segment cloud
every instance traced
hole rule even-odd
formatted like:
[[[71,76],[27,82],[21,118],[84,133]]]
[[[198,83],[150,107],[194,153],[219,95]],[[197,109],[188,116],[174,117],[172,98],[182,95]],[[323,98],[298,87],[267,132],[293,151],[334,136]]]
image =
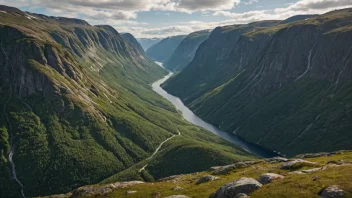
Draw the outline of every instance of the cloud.
[[[241,24],[244,23],[248,23],[261,20],[282,20],[288,18],[292,16],[303,14],[320,14],[336,9],[340,9],[350,7],[352,7],[352,0],[301,0],[297,2],[292,4],[291,4],[284,8],[279,8],[272,10],[262,10],[252,11],[241,13],[234,13],[226,11],[218,11],[213,13],[214,16],[220,16],[224,17],[233,18],[231,20],[235,23]]]
[[[177,3],[177,7],[183,9],[194,11],[219,10],[229,10],[233,8],[240,3],[240,0],[181,0]]]

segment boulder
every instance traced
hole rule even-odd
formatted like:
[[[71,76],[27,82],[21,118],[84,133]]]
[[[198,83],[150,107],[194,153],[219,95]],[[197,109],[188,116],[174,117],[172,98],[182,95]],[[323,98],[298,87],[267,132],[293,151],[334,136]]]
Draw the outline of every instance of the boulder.
[[[278,174],[272,173],[268,173],[261,175],[258,180],[261,184],[267,184],[272,182],[273,180],[282,179],[285,177],[283,176]]]
[[[277,163],[290,161],[288,159],[281,157],[273,157],[275,158],[270,158],[265,160],[266,162],[273,163]]]
[[[263,185],[256,180],[252,178],[249,178],[243,177],[239,179],[224,185],[216,191],[216,192],[213,196],[213,198],[233,198],[242,193],[247,194],[249,194],[255,191],[261,187]]]
[[[213,176],[209,175],[210,176],[205,176],[199,179],[199,180],[195,183],[199,185],[200,184],[205,183],[211,181],[218,180],[221,178]]]
[[[247,161],[243,162],[240,162],[233,164],[225,166],[219,167],[215,167],[218,168],[214,171],[213,175],[222,175],[227,174],[233,170],[240,168],[243,168],[248,167],[252,165],[260,163],[260,161]]]
[[[183,195],[171,195],[173,196],[163,197],[166,198],[190,198],[190,197]]]
[[[343,198],[345,196],[345,192],[336,185],[332,185],[334,186],[330,186],[325,188],[321,191],[320,196],[323,198]]]

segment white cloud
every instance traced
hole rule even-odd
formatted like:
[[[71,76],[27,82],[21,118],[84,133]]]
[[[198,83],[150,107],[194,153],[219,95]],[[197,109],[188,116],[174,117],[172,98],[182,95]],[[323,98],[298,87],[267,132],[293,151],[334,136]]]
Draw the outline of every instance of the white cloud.
[[[352,7],[352,0],[300,0],[295,3],[285,5],[281,8],[269,10],[257,10],[240,13],[234,13],[229,11],[240,4],[252,4],[258,2],[258,0],[59,0],[0,0],[0,4],[20,7],[45,8],[47,12],[59,16],[72,17],[85,19],[92,24],[108,24],[113,26],[120,32],[129,32],[133,34],[137,37],[162,37],[185,34],[204,29],[212,29],[219,26],[248,23],[261,20],[282,20],[295,15],[302,14],[321,14],[336,9],[348,7]],[[176,25],[171,24],[165,27],[152,28],[148,28],[146,23],[141,22],[137,22],[139,11],[171,11],[191,13],[198,11],[204,16],[218,16],[230,18],[228,20],[217,22],[190,21],[176,24]]]

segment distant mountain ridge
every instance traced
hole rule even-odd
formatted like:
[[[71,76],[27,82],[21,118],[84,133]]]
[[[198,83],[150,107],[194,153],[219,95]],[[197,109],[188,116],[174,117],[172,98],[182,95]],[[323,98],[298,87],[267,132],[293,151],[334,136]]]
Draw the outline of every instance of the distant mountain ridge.
[[[352,37],[352,9],[344,9],[331,12],[318,16],[283,24],[274,24],[261,28],[238,26],[221,27],[213,31],[208,40],[201,45],[193,61],[183,70],[164,84],[164,88],[170,93],[181,98],[197,115],[223,129],[236,134],[247,140],[289,156],[306,152],[332,151],[343,149],[351,149],[352,126],[349,120],[352,115],[351,97],[352,67],[351,53]]]
[[[199,46],[202,43],[208,38],[211,32],[210,30],[204,30],[202,31],[194,32],[188,35],[178,46],[172,55],[169,60],[168,60],[164,63],[164,67],[168,69],[173,71],[177,71],[181,70],[185,67],[192,61]]]
[[[178,46],[183,40],[186,36],[182,35],[179,36],[167,37],[156,44],[150,47],[146,52],[147,56],[151,58],[156,61],[164,63],[165,62],[170,58]]]
[[[145,51],[146,51],[152,46],[156,44],[162,40],[162,38],[139,38],[137,39],[142,46]]]

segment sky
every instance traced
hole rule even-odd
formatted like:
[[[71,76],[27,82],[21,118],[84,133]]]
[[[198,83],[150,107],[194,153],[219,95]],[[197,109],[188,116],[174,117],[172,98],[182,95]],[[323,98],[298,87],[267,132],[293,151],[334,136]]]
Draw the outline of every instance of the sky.
[[[57,16],[83,19],[93,25],[111,25],[118,31],[122,33],[127,32],[131,33],[137,38],[163,38],[176,35],[186,35],[192,32],[208,29],[213,29],[218,26],[238,24],[243,24],[263,20],[283,20],[292,16],[302,14],[321,14],[329,11],[348,7],[352,7],[352,0],[0,0],[1,5],[13,6],[25,11],[53,16]]]

